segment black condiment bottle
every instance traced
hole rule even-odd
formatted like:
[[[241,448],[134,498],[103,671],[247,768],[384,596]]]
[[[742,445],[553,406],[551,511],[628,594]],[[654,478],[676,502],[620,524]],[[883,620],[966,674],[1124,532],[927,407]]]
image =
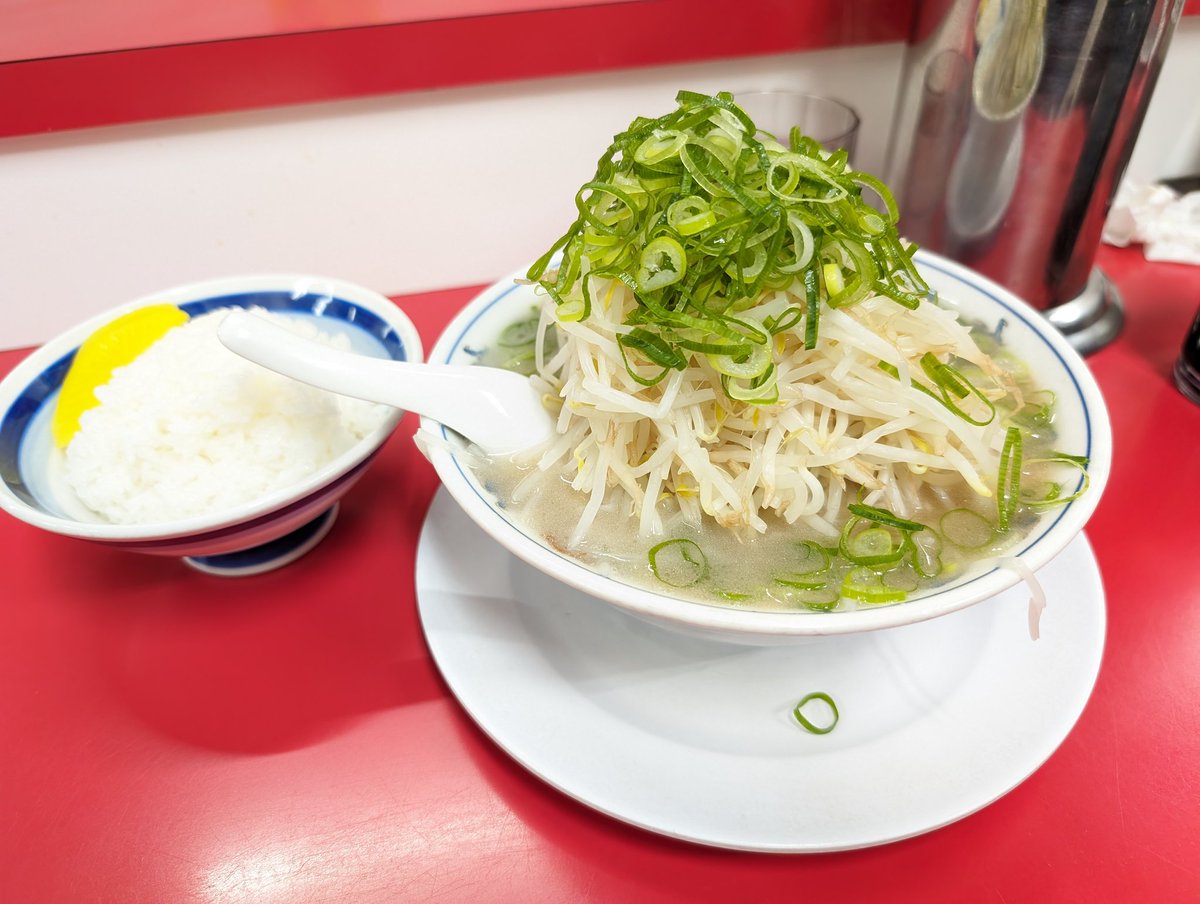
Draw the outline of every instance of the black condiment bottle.
[[[1200,404],[1200,310],[1198,310],[1185,339],[1174,369],[1175,382],[1181,393],[1195,403]]]

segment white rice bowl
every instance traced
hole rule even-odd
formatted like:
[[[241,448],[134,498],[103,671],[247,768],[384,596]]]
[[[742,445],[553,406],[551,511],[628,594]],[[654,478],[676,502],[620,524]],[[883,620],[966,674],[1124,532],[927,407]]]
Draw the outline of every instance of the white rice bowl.
[[[230,510],[295,485],[337,458],[382,424],[391,410],[386,406],[343,397],[291,380],[247,361],[226,349],[215,334],[228,309],[221,309],[198,316],[168,332],[129,365],[115,370],[111,381],[94,391],[101,404],[83,413],[79,430],[66,449],[61,476],[80,502],[103,519],[116,524],[158,523]],[[345,350],[351,345],[345,335],[327,335],[310,322],[254,309],[294,333]]]
[[[374,291],[343,280],[317,275],[284,273],[220,277],[159,290],[103,312],[54,337],[28,355],[0,381],[0,510],[32,526],[56,535],[87,540],[118,551],[178,558],[203,571],[229,576],[257,574],[289,563],[317,546],[336,520],[339,503],[364,475],[404,416],[400,409],[337,401],[342,429],[364,435],[331,460],[297,480],[280,473],[303,459],[318,460],[306,447],[311,440],[341,448],[345,438],[330,440],[329,408],[324,407],[325,419],[297,421],[298,411],[311,418],[312,403],[287,406],[281,393],[270,394],[272,415],[288,412],[273,432],[262,417],[255,426],[253,443],[240,446],[231,440],[235,429],[245,435],[251,418],[241,406],[227,404],[228,389],[207,394],[201,384],[223,382],[210,374],[247,366],[229,356],[223,345],[197,363],[178,357],[178,376],[169,387],[159,375],[144,381],[148,399],[139,400],[139,417],[158,422],[144,426],[143,438],[169,438],[174,463],[211,473],[200,493],[161,458],[151,466],[137,457],[149,453],[114,446],[102,455],[110,470],[91,479],[95,491],[129,502],[131,490],[99,489],[122,470],[142,471],[132,495],[143,492],[150,471],[160,469],[159,480],[173,483],[171,504],[181,503],[200,514],[132,523],[114,521],[85,507],[64,477],[68,458],[52,437],[58,393],[82,343],[114,319],[150,305],[175,304],[196,319],[220,309],[262,309],[339,339],[330,341],[355,353],[387,361],[422,362],[421,335],[396,303]],[[200,440],[184,453],[181,429],[223,436],[226,443],[217,457],[227,465],[236,455],[241,473],[224,481],[255,498],[231,506],[213,493],[225,491],[199,452]],[[356,410],[383,413],[374,429],[357,420]],[[137,429],[125,425],[105,431],[111,434]],[[298,441],[295,430],[305,424],[305,438]],[[203,414],[184,417],[199,406]]]

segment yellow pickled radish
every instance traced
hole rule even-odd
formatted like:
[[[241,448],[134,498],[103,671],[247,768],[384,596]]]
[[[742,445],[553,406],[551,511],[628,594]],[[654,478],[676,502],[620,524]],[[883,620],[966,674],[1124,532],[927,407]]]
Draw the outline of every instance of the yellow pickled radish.
[[[188,321],[188,315],[176,305],[158,304],[137,309],[113,320],[98,329],[82,343],[64,379],[52,420],[51,431],[57,447],[65,448],[78,430],[82,413],[100,403],[93,391],[109,381],[114,370],[130,363],[172,328]]]

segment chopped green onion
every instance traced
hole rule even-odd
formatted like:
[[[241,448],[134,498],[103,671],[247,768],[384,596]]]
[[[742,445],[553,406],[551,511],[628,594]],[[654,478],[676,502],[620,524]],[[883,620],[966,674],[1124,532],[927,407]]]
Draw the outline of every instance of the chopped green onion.
[[[714,594],[720,598],[730,602],[743,602],[750,599],[751,595],[747,593],[721,590],[714,591]]]
[[[636,371],[626,351],[627,343],[619,340],[617,346],[624,365],[631,378],[640,384],[648,387],[656,385],[662,381],[672,369],[670,366],[663,366],[657,374],[649,377],[643,375]]]
[[[850,503],[848,507],[849,512],[859,517],[904,531],[913,532],[926,529],[924,524],[901,518],[884,509],[860,503]]]
[[[947,363],[941,362],[931,353],[926,352],[921,359],[921,367],[942,393],[941,401],[946,407],[964,420],[976,426],[985,426],[993,420],[996,412],[995,405],[960,371]],[[957,405],[953,398],[964,399],[971,394],[983,405],[987,412],[987,416],[983,421],[973,417]]]
[[[767,372],[758,377],[747,380],[722,375],[721,383],[726,395],[732,399],[752,404],[768,405],[779,401],[778,385],[775,379],[775,372],[774,365],[770,364]]]
[[[1063,485],[1056,481],[1049,481],[1039,485],[1035,485],[1035,489],[1031,490],[1029,484],[1023,480],[1021,496],[1021,505],[1032,508],[1047,507],[1063,503]],[[1037,463],[1038,459],[1032,461],[1026,460],[1027,465]]]
[[[682,236],[687,237],[708,229],[718,222],[716,214],[711,210],[709,202],[698,196],[692,195],[673,202],[667,209],[667,224]]]
[[[829,694],[822,692],[812,692],[804,696],[796,705],[793,711],[793,716],[804,729],[813,734],[822,735],[830,733],[836,726],[840,718],[837,706]],[[819,726],[806,717],[803,712],[804,707],[815,700],[819,700],[827,705],[832,716],[832,720],[825,724]]]
[[[978,549],[984,547],[995,538],[995,526],[979,513],[965,508],[957,508],[945,513],[938,524],[943,536],[957,547],[965,549]]]
[[[847,521],[841,533],[839,543],[839,552],[847,560],[855,565],[868,566],[886,566],[895,564],[901,561],[908,549],[907,534],[903,531],[899,531],[899,541],[894,539],[888,528],[880,526],[856,530],[866,520],[853,515]]]
[[[627,234],[633,230],[633,217],[637,210],[637,205],[630,196],[612,184],[596,180],[587,183],[577,192],[575,202],[582,218],[602,234],[609,235]],[[613,200],[603,203],[597,203],[606,196]]]
[[[657,291],[683,280],[687,267],[687,257],[682,245],[670,236],[660,236],[647,244],[640,254],[637,276],[637,285],[645,292]]]
[[[906,591],[886,586],[880,574],[867,567],[858,567],[848,572],[843,579],[842,594],[846,598],[869,604],[884,604],[904,601],[907,597]]]
[[[503,347],[518,347],[531,344],[535,341],[538,323],[538,316],[512,323],[505,328],[497,340],[497,344]]]
[[[711,96],[681,90],[675,110],[656,118],[639,117],[614,139],[574,198],[578,215],[569,228],[529,270],[528,277],[552,297],[561,321],[586,320],[596,299],[588,282],[600,278],[621,281],[631,288],[637,303],[624,324],[645,330],[638,339],[621,343],[627,369],[644,385],[654,385],[682,359],[689,366],[698,354],[717,355],[726,393],[736,400],[765,405],[779,398],[774,384],[746,385],[766,373],[773,360],[772,335],[797,327],[803,315],[805,348],[816,348],[821,302],[835,307],[854,304],[875,292],[914,308],[928,290],[912,263],[911,250],[896,233],[895,201],[876,177],[847,169],[847,154],[824,152],[815,141],[795,131],[785,147],[760,137],[754,122],[724,93]],[[762,336],[728,316],[756,300],[766,288],[784,289],[798,281],[804,286],[804,303],[761,327]],[[638,370],[639,357],[663,369],[651,376]],[[880,206],[872,206],[863,193],[878,195]],[[762,344],[762,352],[740,347]]]
[[[995,418],[995,406],[960,372],[950,366],[938,362],[936,366],[941,381],[938,385],[940,393],[914,379],[910,381],[913,388],[934,399],[960,418],[976,426],[985,426]],[[951,395],[957,395],[961,389],[960,399],[970,393],[978,398],[989,412],[986,421],[973,418],[953,401]],[[889,362],[880,361],[877,367],[894,378],[899,380],[899,369]],[[921,364],[928,371],[924,357]]]
[[[773,336],[791,329],[797,325],[804,316],[804,310],[798,306],[790,306],[777,317],[769,317],[765,319],[763,325]]]
[[[773,366],[770,347],[766,344],[756,345],[751,346],[747,352],[736,354],[711,354],[707,356],[709,363],[722,375],[739,379],[750,379],[760,376]]]
[[[805,350],[815,349],[818,335],[819,319],[819,301],[817,271],[815,266],[811,266],[805,271],[804,278],[806,297]]]
[[[796,544],[801,552],[799,560],[794,564],[792,571],[796,574],[808,575],[822,573],[829,570],[831,563],[831,556],[829,551],[811,539]]]
[[[926,352],[920,359],[921,367],[934,383],[945,391],[949,391],[958,398],[966,397],[968,391],[965,385],[952,374],[947,372],[948,366],[939,361],[932,352]]]
[[[818,579],[812,579],[804,576],[800,576],[788,575],[790,576],[777,577],[773,579],[776,584],[783,586],[801,590],[819,590],[827,586],[826,580],[822,578]]]
[[[1024,406],[1012,415],[1010,419],[1013,423],[1031,430],[1037,430],[1047,427],[1052,423],[1053,419],[1056,396],[1052,390],[1040,390],[1035,393],[1031,393]],[[1049,396],[1048,400],[1039,405],[1034,400],[1034,396]]]
[[[888,587],[898,590],[908,592],[915,591],[919,585],[921,575],[914,566],[905,564],[885,571],[881,577],[883,583]]]
[[[830,298],[833,298],[845,292],[845,282],[843,277],[841,268],[835,263],[825,263],[822,268],[822,272],[823,280]]]
[[[937,533],[931,530],[926,530],[912,535],[912,553],[910,561],[915,571],[924,578],[932,578],[937,576],[944,570],[941,558],[942,548],[941,539]]]
[[[675,130],[654,133],[643,142],[635,151],[634,158],[636,162],[649,166],[666,161],[677,155],[687,139],[686,133]]]
[[[1070,503],[1081,497],[1086,491],[1090,483],[1090,477],[1087,471],[1089,460],[1087,456],[1080,456],[1057,452],[1052,452],[1045,457],[1025,460],[1025,466],[1055,463],[1065,464],[1077,468],[1081,473],[1078,490],[1068,495],[1062,495],[1062,485],[1056,482],[1051,482],[1046,492],[1039,498],[1021,493],[1020,504],[1029,508],[1046,508]]]
[[[586,319],[590,314],[591,309],[589,295],[586,289],[577,297],[569,300],[564,299],[556,288],[544,283],[543,287],[556,303],[556,315],[561,322],[577,322]]]
[[[618,343],[625,348],[637,350],[653,363],[661,367],[676,369],[681,369],[686,366],[686,361],[679,352],[659,336],[645,329],[636,328],[627,334],[618,337]]]
[[[852,539],[850,546],[854,555],[849,556],[851,560],[861,564],[882,564],[898,561],[900,557],[899,543],[893,548],[892,537],[884,527],[874,527],[859,531]]]
[[[1058,461],[1075,464],[1085,469],[1090,462],[1089,456],[1076,455],[1060,452],[1052,451],[1047,460]]]
[[[500,365],[501,369],[509,370],[525,376],[530,376],[536,371],[535,353],[533,349],[528,349],[503,361]]]
[[[659,543],[650,549],[648,555],[651,571],[658,580],[673,587],[686,587],[695,585],[706,578],[709,573],[709,564],[707,558],[699,546],[694,541],[684,538],[678,538]]]
[[[997,491],[998,528],[1002,531],[1007,530],[1020,502],[1020,482],[1022,462],[1022,437],[1019,428],[1012,426],[1007,429],[1004,443],[1001,451]]]
[[[861,172],[847,173],[847,177],[860,184],[868,187],[878,195],[880,199],[884,202],[888,224],[895,225],[899,219],[899,210],[894,197],[892,193],[882,181],[871,175]]]
[[[812,611],[828,612],[837,608],[840,600],[840,592],[834,587],[827,586],[813,591],[800,591],[792,594],[791,600]]]

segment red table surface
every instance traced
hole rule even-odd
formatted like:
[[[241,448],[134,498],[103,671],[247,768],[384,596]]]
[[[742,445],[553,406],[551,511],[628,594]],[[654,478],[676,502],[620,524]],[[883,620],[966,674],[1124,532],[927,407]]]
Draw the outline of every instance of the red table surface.
[[[1115,422],[1116,450],[1112,480],[1089,529],[1108,593],[1109,633],[1099,684],[1077,727],[1043,767],[1002,800],[947,828],[884,847],[827,855],[764,855],[714,850],[656,836],[593,812],[538,781],[491,744],[450,695],[427,651],[415,609],[413,564],[421,523],[438,482],[411,442],[411,415],[347,499],[331,536],[301,561],[269,575],[230,580],[195,573],[175,560],[139,556],[53,536],[0,515],[4,586],[0,609],[0,898],[7,901],[417,901],[806,899],[913,901],[1200,901],[1200,578],[1196,508],[1200,495],[1200,410],[1177,393],[1168,374],[1200,298],[1200,268],[1144,263],[1139,252],[1105,249],[1099,260],[1125,293],[1129,321],[1119,341],[1090,359]],[[440,329],[475,291],[463,289],[399,298],[430,347]],[[0,373],[7,373],[24,353],[0,353]]]

